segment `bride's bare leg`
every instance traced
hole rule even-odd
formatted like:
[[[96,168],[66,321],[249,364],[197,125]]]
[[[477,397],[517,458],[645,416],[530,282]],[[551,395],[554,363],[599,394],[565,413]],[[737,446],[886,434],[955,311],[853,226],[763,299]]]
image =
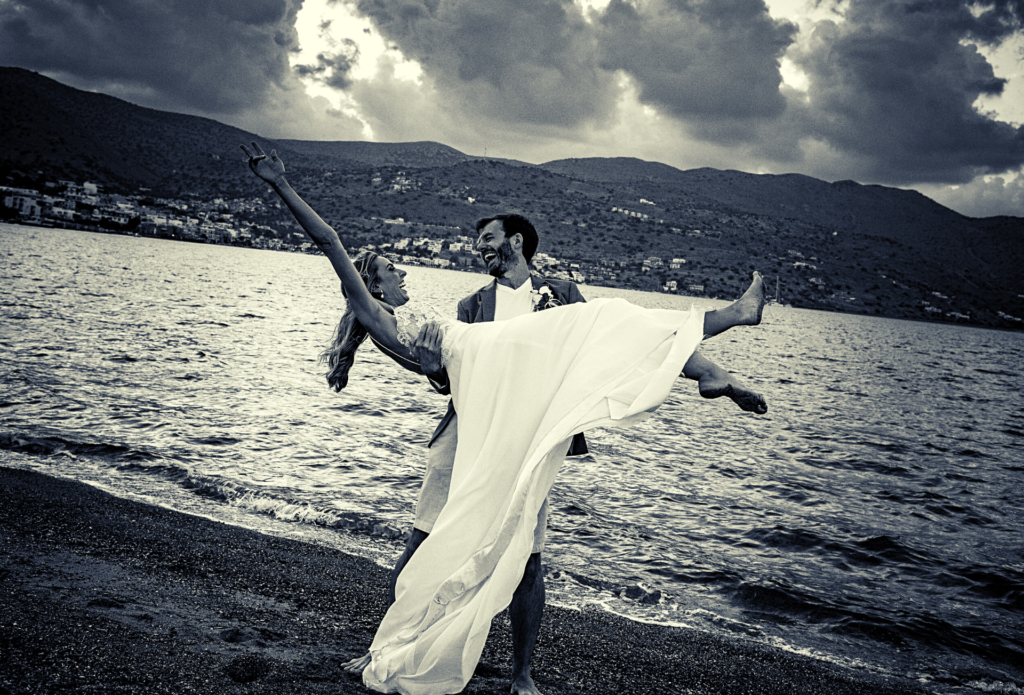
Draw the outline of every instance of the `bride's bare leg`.
[[[753,275],[752,283],[742,296],[736,302],[722,309],[706,312],[704,318],[704,333],[706,337],[717,335],[732,327],[742,325],[758,325],[761,321],[763,308],[766,300],[763,279],[760,273],[755,271]]]
[[[683,367],[683,375],[690,379],[698,381],[698,386],[701,396],[705,398],[717,398],[726,396],[732,399],[742,410],[759,414],[765,414],[768,409],[765,399],[759,394],[742,385],[736,378],[724,369],[709,360],[696,350]]]

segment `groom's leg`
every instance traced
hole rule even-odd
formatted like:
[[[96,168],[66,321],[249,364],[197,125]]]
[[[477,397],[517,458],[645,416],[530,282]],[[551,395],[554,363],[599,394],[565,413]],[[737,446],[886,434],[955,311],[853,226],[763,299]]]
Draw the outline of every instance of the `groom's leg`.
[[[530,665],[540,626],[545,599],[545,590],[541,557],[541,553],[537,552],[529,557],[523,577],[512,598],[509,608],[513,647],[513,668],[512,693],[524,695],[538,692],[532,680]]]
[[[513,647],[513,667],[511,692],[515,695],[540,695],[532,679],[531,662],[540,627],[545,600],[545,589],[541,554],[546,540],[546,531],[549,502],[546,498],[539,512],[534,534],[534,541],[531,554],[527,561],[523,577],[512,598],[509,608]]]
[[[414,527],[407,542],[405,549],[397,561],[390,575],[389,582],[388,608],[396,601],[396,586],[398,577],[410,559],[429,534]]]
[[[389,606],[395,602],[395,589],[398,577],[410,559],[429,534],[441,511],[447,501],[457,445],[457,414],[449,422],[447,426],[436,438],[428,451],[426,471],[417,502],[413,527],[405,548],[391,573],[389,581]]]

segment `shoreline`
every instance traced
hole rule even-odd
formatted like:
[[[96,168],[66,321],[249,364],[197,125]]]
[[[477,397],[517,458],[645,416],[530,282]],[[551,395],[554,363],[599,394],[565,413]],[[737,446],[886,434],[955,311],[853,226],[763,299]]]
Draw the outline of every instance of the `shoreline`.
[[[0,464],[0,694],[66,692],[169,693],[367,693],[359,678],[341,671],[341,664],[365,651],[385,610],[386,569],[370,560],[320,546],[278,537],[118,497],[88,485]],[[598,610],[575,611],[548,605],[533,665],[535,679],[544,695],[579,693],[718,693],[884,694],[929,692],[913,681],[850,669],[778,649],[686,629],[640,623]],[[464,693],[507,693],[511,643],[505,614],[496,617],[477,672]]]
[[[233,243],[221,243],[201,240],[169,237],[89,227],[81,224],[37,224],[23,220],[5,222],[9,224],[40,229],[57,229],[86,232],[117,236],[132,236],[140,238],[257,250],[274,251],[307,255],[319,255],[319,251],[307,251],[294,247],[277,249]],[[837,307],[815,306],[795,306],[782,302],[782,306],[788,308],[870,318],[880,318],[901,321],[909,321],[942,326],[961,326],[1017,333],[1024,332],[1024,325],[994,325],[972,321],[950,320],[936,320],[931,318],[918,316],[901,316],[852,311],[845,311],[842,306]],[[695,301],[717,301],[729,303],[732,299],[715,296],[693,295],[678,293],[669,293],[653,290],[615,285],[581,283],[585,287],[628,291],[659,296],[673,296],[691,299]],[[486,272],[470,270],[461,268],[443,268],[451,271],[480,275],[484,280],[489,277]],[[431,268],[427,265],[414,264],[418,267]]]

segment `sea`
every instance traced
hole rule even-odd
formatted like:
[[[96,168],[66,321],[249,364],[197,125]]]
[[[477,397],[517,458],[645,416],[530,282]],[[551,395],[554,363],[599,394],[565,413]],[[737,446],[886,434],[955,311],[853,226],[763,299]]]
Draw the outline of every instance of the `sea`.
[[[634,428],[591,431],[589,456],[567,459],[552,491],[545,563],[549,603],[767,644],[849,667],[904,678],[935,692],[1024,693],[1024,333],[834,313],[772,305],[758,327],[735,328],[702,344],[702,352],[764,394],[771,410],[764,417],[742,412],[726,399],[701,400],[693,382],[681,379],[655,416]],[[430,436],[448,401],[367,344],[359,350],[347,390],[330,390],[317,360],[344,309],[338,281],[323,256],[0,223],[0,444],[9,450],[5,464],[86,482],[113,494],[368,557],[390,568],[411,524]],[[485,275],[408,266],[412,304],[454,316],[457,300],[489,281]],[[727,302],[583,285],[586,298],[615,296],[656,308],[718,308]]]

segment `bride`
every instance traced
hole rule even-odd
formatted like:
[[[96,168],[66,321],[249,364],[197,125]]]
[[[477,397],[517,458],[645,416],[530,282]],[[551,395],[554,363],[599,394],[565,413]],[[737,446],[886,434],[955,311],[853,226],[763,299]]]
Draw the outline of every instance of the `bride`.
[[[400,328],[391,308],[408,302],[403,273],[382,257],[368,254],[352,262],[336,233],[290,188],[281,159],[252,143],[252,151],[243,145],[252,172],[271,185],[337,271],[348,303],[329,361],[331,386],[344,388],[356,346],[367,336],[402,367],[419,372],[415,349],[439,349],[450,380],[458,421],[458,444],[449,498],[429,536],[398,577],[395,600],[380,624],[363,671],[363,682],[374,690],[412,695],[461,692],[475,670],[493,618],[508,605],[532,548],[534,525],[573,434],[593,427],[628,426],[649,417],[667,397],[679,373],[698,382],[699,394],[708,398],[728,396],[747,412],[767,413],[764,399],[696,351],[702,339],[742,323],[751,323],[746,306],[707,312],[644,309],[620,299],[603,299],[557,307],[496,323],[433,322],[413,330]],[[764,290],[756,273],[753,285],[737,304],[754,302],[759,319]]]

